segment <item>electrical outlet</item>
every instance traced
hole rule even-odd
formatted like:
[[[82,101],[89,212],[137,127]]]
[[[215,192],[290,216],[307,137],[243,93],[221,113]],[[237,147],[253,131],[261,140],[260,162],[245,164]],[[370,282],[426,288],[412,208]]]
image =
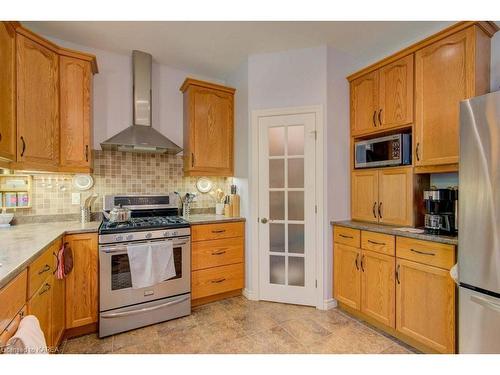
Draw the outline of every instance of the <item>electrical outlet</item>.
[[[72,196],[71,203],[74,205],[78,205],[80,204],[81,196],[80,198],[80,193],[72,193],[71,198]]]

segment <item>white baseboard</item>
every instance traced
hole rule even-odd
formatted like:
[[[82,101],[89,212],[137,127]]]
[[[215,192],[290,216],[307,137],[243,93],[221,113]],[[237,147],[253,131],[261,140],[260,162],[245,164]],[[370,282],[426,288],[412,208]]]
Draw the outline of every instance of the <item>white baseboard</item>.
[[[250,300],[257,301],[259,300],[258,295],[257,293],[248,289],[244,288],[242,292],[243,296]]]
[[[337,303],[336,299],[332,298],[323,301],[323,310],[328,310],[337,307]]]

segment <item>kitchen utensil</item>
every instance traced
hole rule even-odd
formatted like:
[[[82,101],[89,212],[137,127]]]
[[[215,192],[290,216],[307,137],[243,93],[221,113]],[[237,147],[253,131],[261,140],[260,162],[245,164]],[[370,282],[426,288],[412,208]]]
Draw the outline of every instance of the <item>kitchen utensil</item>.
[[[93,186],[94,182],[94,181],[91,175],[83,174],[76,174],[73,178],[72,182],[74,187],[78,190],[83,191],[89,190]]]
[[[123,208],[121,204],[119,207],[114,207],[109,213],[104,210],[102,211],[104,216],[108,221],[116,223],[128,222],[131,218],[131,211],[127,208]]]

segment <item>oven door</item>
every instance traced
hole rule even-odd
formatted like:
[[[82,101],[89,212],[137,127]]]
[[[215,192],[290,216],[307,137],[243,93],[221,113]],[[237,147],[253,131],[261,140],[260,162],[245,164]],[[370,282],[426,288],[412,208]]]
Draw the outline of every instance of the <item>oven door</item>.
[[[135,289],[132,288],[130,269],[126,243],[99,245],[99,252],[100,276],[100,312],[151,301],[190,292],[190,237],[181,237],[172,239],[165,239],[143,242],[157,242],[172,241],[176,276],[150,287]],[[141,242],[133,242],[136,244]]]
[[[355,168],[365,168],[396,165],[402,165],[402,155],[401,144],[402,134],[397,134],[364,141],[355,142]]]

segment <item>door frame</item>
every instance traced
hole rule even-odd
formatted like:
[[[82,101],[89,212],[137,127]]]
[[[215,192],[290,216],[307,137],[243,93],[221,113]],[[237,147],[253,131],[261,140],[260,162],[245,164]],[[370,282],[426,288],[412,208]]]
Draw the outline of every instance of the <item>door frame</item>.
[[[315,193],[317,210],[316,214],[315,255],[315,269],[317,285],[315,300],[317,309],[325,309],[324,292],[324,268],[325,252],[324,229],[324,171],[324,121],[322,104],[313,106],[305,106],[252,110],[251,115],[249,158],[250,168],[249,188],[251,201],[258,202],[259,198],[259,118],[264,117],[300,114],[314,114],[316,122],[315,175]],[[260,259],[259,238],[259,208],[257,204],[250,204],[249,247],[250,253],[247,259],[251,262],[249,269],[249,278],[250,284],[244,291],[244,295],[248,298],[254,300],[260,300],[259,263]]]

